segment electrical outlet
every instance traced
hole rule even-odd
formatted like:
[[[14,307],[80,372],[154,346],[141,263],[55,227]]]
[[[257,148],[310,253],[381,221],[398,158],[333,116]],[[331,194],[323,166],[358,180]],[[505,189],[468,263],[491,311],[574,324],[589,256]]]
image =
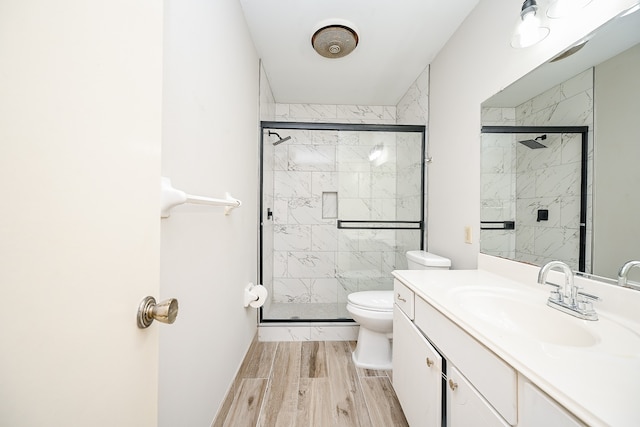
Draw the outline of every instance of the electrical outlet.
[[[465,226],[465,243],[470,244],[472,244],[472,227],[470,226]]]

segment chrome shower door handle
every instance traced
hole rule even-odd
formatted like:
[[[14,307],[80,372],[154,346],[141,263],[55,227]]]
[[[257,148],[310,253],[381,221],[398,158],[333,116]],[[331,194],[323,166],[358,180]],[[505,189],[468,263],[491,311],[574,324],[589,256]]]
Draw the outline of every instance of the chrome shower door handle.
[[[149,327],[154,320],[164,323],[171,324],[175,322],[178,314],[178,303],[177,299],[168,299],[156,304],[156,299],[148,295],[140,303],[138,307],[137,318],[138,327],[142,329]]]

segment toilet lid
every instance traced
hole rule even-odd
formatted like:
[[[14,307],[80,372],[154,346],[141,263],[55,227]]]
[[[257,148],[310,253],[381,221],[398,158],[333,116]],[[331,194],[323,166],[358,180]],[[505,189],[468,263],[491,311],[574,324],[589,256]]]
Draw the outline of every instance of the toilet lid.
[[[393,291],[363,291],[349,294],[348,297],[348,302],[353,305],[367,309],[378,311],[393,311]]]

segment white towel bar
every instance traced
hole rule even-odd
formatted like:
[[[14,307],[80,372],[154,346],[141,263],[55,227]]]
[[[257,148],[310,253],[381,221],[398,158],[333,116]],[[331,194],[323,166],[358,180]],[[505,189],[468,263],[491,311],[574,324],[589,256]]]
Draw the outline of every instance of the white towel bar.
[[[225,195],[225,199],[221,199],[198,196],[190,195],[180,190],[178,190],[172,187],[170,179],[166,177],[162,177],[161,182],[161,217],[165,218],[169,217],[170,211],[175,206],[186,203],[216,206],[225,206],[225,215],[229,215],[233,209],[241,206],[241,201],[232,197],[227,192]]]

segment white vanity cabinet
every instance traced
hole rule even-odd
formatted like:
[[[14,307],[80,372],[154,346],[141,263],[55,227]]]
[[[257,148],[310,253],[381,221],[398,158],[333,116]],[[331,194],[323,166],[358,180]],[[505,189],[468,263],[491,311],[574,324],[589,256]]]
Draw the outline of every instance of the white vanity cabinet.
[[[421,299],[397,279],[394,287],[395,301],[394,310],[393,385],[406,417],[412,427],[440,426],[442,417],[442,357],[431,343],[435,343],[447,358],[447,374],[451,375],[447,390],[447,427],[465,427],[470,425],[503,426],[509,425],[476,389],[451,363],[459,363],[466,375],[470,375],[479,383],[481,388],[506,415],[512,418],[515,426],[517,392],[516,372]],[[472,421],[484,420],[479,424]],[[409,316],[415,317],[413,323]]]
[[[394,305],[394,334],[393,357],[393,385],[404,412],[406,419],[411,427],[432,427],[441,425],[442,408],[442,358],[403,312],[399,305]]]
[[[640,406],[636,402],[640,393],[640,321],[632,308],[640,305],[640,295],[637,291],[575,278],[590,291],[616,301],[614,305],[621,312],[602,310],[598,321],[585,321],[548,307],[549,292],[535,282],[537,268],[527,268],[517,274],[521,281],[485,270],[394,270],[394,293],[397,301],[394,307],[394,369],[399,373],[394,385],[403,409],[409,414],[418,413],[414,426],[455,427],[459,426],[570,427],[640,427]],[[432,386],[424,372],[425,357],[436,352],[442,357],[443,379],[441,389],[443,423],[434,422],[422,423],[427,406],[433,408],[432,392],[426,392]]]

